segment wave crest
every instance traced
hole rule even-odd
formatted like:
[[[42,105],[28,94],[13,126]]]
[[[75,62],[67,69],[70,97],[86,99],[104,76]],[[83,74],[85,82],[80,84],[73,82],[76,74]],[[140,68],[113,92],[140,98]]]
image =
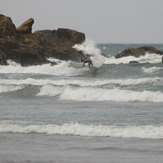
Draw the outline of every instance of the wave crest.
[[[44,134],[63,135],[69,135],[80,136],[99,137],[113,137],[132,138],[138,138],[157,139],[162,139],[163,137],[163,126],[150,126],[152,125],[144,126],[119,126],[99,125],[88,125],[76,123],[66,123],[59,125],[55,124],[39,125],[32,124],[34,125],[24,125],[16,124],[4,123],[0,123],[0,133],[10,133],[8,132],[15,133],[21,133],[25,134],[32,133]]]

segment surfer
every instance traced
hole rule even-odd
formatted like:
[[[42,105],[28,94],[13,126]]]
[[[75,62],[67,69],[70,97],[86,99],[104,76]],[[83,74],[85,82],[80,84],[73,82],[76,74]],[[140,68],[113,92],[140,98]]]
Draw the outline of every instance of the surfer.
[[[89,68],[91,64],[92,66],[93,64],[91,60],[86,58],[87,59],[81,59],[81,62],[83,62],[83,66],[82,69],[85,65],[85,63],[88,63]]]

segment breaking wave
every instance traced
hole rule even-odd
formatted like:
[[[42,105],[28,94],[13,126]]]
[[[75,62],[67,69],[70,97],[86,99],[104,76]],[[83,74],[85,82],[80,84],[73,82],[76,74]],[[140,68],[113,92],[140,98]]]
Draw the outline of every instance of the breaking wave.
[[[95,86],[111,85],[118,85],[122,86],[133,85],[146,84],[150,83],[159,82],[161,79],[158,77],[154,77],[156,78],[148,78],[130,79],[86,79],[82,78],[78,79],[74,78],[69,79],[69,78],[62,79],[58,79],[54,80],[53,78],[39,79],[29,78],[20,80],[12,79],[2,79],[1,78],[0,83],[1,87],[3,85],[7,86],[10,85],[45,85],[49,84],[61,86],[70,85],[86,86],[97,87]]]
[[[18,64],[14,63],[10,61],[9,60],[10,65],[6,66],[0,66],[0,73],[5,74],[7,74],[12,73],[12,74],[16,73],[25,74],[42,74],[47,75],[64,76],[73,76],[78,75],[82,73],[83,73],[84,69],[82,70],[78,68],[73,67],[69,64],[72,62],[60,61],[57,65],[53,66],[49,65],[51,64],[47,64],[35,66],[23,67]],[[58,61],[57,59],[54,61]]]
[[[154,139],[163,139],[163,126],[154,126],[150,125],[144,126],[119,126],[99,125],[88,125],[76,123],[72,123],[56,124],[30,124],[26,125],[22,124],[16,124],[1,122],[0,125],[0,133],[19,133],[26,134],[30,133],[43,134],[64,135],[84,136],[95,137],[114,137],[129,138],[133,138]]]
[[[122,90],[117,88],[113,89],[106,89],[100,88],[84,87],[80,88],[80,87],[67,86],[63,87],[59,87],[50,85],[45,85],[47,86],[43,86],[40,90],[40,93],[36,94],[39,96],[58,96],[60,100],[64,100],[83,101],[108,101],[127,102],[162,102],[163,97],[163,93],[158,91],[157,92],[145,91],[139,91],[141,92],[136,91],[126,90]]]

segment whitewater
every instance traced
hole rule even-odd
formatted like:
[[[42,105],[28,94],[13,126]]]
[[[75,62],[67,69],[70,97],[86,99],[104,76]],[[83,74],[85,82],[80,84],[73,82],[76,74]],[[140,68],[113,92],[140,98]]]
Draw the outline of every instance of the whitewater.
[[[163,69],[162,56],[155,54],[150,54],[137,58],[130,56],[116,59],[115,55],[124,49],[132,47],[134,48],[144,46],[143,44],[97,44],[91,40],[87,40],[82,44],[76,45],[72,48],[82,51],[85,55],[89,54],[94,66],[89,68],[87,65],[82,69],[82,63],[78,63],[71,61],[64,61],[53,58],[47,58],[58,63],[53,66],[49,64],[34,66],[24,67],[8,59],[8,66],[0,66],[0,161],[5,162],[76,162],[108,162],[109,157],[111,162],[118,162],[123,159],[123,162],[162,162],[163,158],[163,117]],[[163,44],[151,44],[148,46],[153,46],[158,49],[163,50]],[[136,61],[140,63],[129,64],[130,61]]]

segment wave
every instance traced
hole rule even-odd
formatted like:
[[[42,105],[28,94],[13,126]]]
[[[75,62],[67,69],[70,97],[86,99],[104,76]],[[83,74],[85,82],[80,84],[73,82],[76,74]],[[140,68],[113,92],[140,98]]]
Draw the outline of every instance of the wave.
[[[143,72],[151,74],[152,73],[159,73],[160,70],[163,70],[163,67],[157,67],[153,66],[155,67],[145,68],[144,67],[142,68]]]
[[[98,47],[97,49],[97,45],[94,41],[87,38],[85,42],[82,44],[77,44],[72,48],[78,49],[76,50],[81,51],[86,55],[90,54],[89,55],[91,56],[91,60],[92,60],[95,67],[99,67],[103,65],[104,64],[119,64],[124,63],[122,64],[127,64],[131,61],[136,61],[140,63],[161,63],[162,61],[162,56],[157,54],[152,54],[146,53],[146,55],[142,56],[141,56],[138,58],[137,58],[133,56],[124,57],[116,59],[114,55],[111,55],[107,54],[104,56],[103,56],[101,51]],[[107,47],[102,47],[105,48]]]
[[[59,100],[63,100],[84,101],[103,101],[136,102],[162,102],[163,97],[163,93],[158,91],[137,91],[129,90],[128,87],[130,88],[136,86],[136,87],[142,85],[143,88],[145,84],[146,85],[153,85],[161,83],[162,79],[157,77],[153,78],[128,79],[88,79],[82,78],[78,79],[70,77],[72,78],[59,79],[61,78],[54,79],[52,78],[39,79],[29,78],[21,80],[11,79],[0,79],[0,93],[15,92],[13,95],[20,94],[22,93],[22,97],[26,94],[33,96],[40,96],[55,97]]]
[[[81,69],[73,67],[69,64],[71,64],[70,60],[69,62],[63,61],[59,61],[58,65],[52,66],[49,64],[40,65],[36,66],[23,67],[20,65],[13,62],[9,61],[9,65],[7,66],[0,66],[0,73],[3,74],[11,74],[9,73],[15,74],[21,73],[19,74],[41,74],[46,75],[63,76],[72,76],[79,75],[83,73],[84,69]]]
[[[129,138],[133,138],[154,139],[163,139],[163,126],[154,126],[150,125],[146,126],[119,126],[99,125],[88,125],[76,123],[66,123],[58,125],[59,124],[30,124],[26,125],[22,124],[16,124],[0,122],[0,133],[19,133],[26,134],[30,133],[43,134],[64,135],[84,136],[95,137],[114,137]]]
[[[82,78],[78,79],[74,78],[68,79],[70,78],[60,79],[56,79],[54,80],[53,78],[39,79],[29,78],[20,80],[14,79],[2,79],[0,80],[0,84],[1,86],[3,85],[7,86],[8,85],[36,85],[41,86],[50,84],[55,85],[61,86],[70,85],[86,86],[95,87],[97,86],[112,85],[128,86],[135,85],[146,84],[159,82],[162,79],[158,77],[154,77],[156,78],[148,78],[130,79],[86,79]]]
[[[133,56],[124,57],[116,59],[114,56],[112,56],[106,59],[104,63],[107,64],[127,64],[131,61],[136,61],[140,63],[161,63],[162,59],[161,55],[155,54],[150,54],[146,53],[146,54],[147,55],[141,56],[138,58],[137,58]]]
[[[125,102],[162,102],[163,97],[163,93],[158,91],[157,92],[145,91],[138,92],[129,90],[122,90],[117,88],[111,89],[96,88],[88,87],[81,87],[65,86],[60,88],[60,87],[49,85],[45,85],[47,86],[43,86],[40,90],[40,93],[36,94],[39,96],[58,96],[60,100],[64,100],[83,101],[106,101]]]
[[[0,85],[0,93],[12,92],[20,90],[24,88],[24,86],[19,86],[11,85],[3,86],[5,85]]]
[[[0,93],[15,92],[13,95],[20,94],[22,93],[22,97],[26,94],[33,96],[40,96],[55,97],[59,100],[63,100],[84,101],[103,101],[136,102],[162,102],[163,97],[163,93],[158,91],[138,91],[128,90],[128,88],[136,86],[154,84],[161,82],[162,78],[155,77],[157,78],[151,78],[129,79],[89,79],[78,79],[74,78],[58,79],[54,80],[53,78],[45,79],[40,79],[28,78],[23,80],[9,79],[0,79]]]

